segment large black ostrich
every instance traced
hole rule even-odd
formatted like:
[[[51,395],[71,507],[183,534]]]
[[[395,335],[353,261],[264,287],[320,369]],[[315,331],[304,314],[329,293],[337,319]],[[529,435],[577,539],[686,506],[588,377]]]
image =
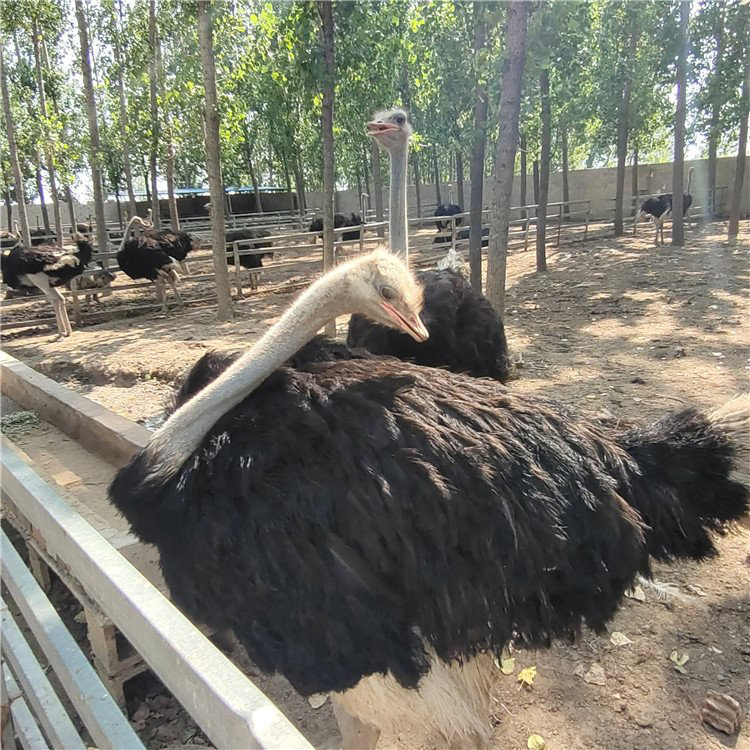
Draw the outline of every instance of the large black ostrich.
[[[188,253],[198,248],[199,244],[198,240],[191,235],[183,231],[170,229],[158,230],[152,228],[152,210],[148,209],[148,218],[141,232],[140,236],[153,242],[159,249],[178,262],[185,273],[190,273],[185,259]]]
[[[161,303],[163,312],[167,313],[165,283],[169,284],[180,307],[184,304],[177,288],[180,279],[177,269],[178,260],[168,254],[168,249],[174,249],[174,243],[164,243],[150,231],[149,223],[137,216],[133,216],[125,229],[116,259],[119,267],[128,277],[134,280],[146,279],[155,283],[157,301]],[[129,237],[131,228],[134,224],[147,231],[137,234],[134,238]]]
[[[661,244],[664,244],[664,221],[671,216],[673,208],[673,195],[669,193],[650,197],[643,202],[639,210],[637,220],[644,220],[650,216],[655,230],[655,244],[660,245],[659,238],[661,238]],[[693,200],[690,190],[694,168],[692,166],[688,171],[688,180],[687,191],[683,195],[683,216],[687,214]]]
[[[467,746],[470,737],[488,739],[493,658],[511,640],[540,647],[585,625],[601,632],[638,574],[649,575],[649,560],[703,559],[717,554],[710,534],[748,511],[748,489],[732,473],[747,469],[750,425],[746,396],[706,415],[690,408],[646,426],[616,432],[546,400],[512,392],[499,383],[356,351],[312,337],[329,319],[355,311],[421,339],[427,334],[419,318],[422,295],[414,277],[397,257],[382,250],[342,264],[310,286],[249,351],[243,355],[205,354],[187,378],[170,418],[112,482],[109,496],[142,540],[159,547],[162,570],[176,603],[193,617],[216,629],[232,629],[262,671],[283,673],[302,694],[334,691],[337,708],[380,727],[402,723],[433,728]],[[345,734],[343,747],[358,746]]]
[[[507,344],[502,320],[487,299],[473,290],[457,265],[419,273],[418,277],[425,287],[423,318],[431,336],[426,343],[418,343],[398,331],[375,325],[362,316],[352,316],[349,325],[347,342],[350,347],[363,347],[376,354],[390,354],[428,366],[444,366],[456,372],[464,372],[477,377],[491,377],[502,382],[507,381],[509,368]],[[413,131],[404,111],[397,109],[376,114],[374,121],[368,124],[368,134],[376,139],[380,146],[389,151],[391,163],[389,226],[390,249],[408,260],[408,243],[406,197],[408,143]]]
[[[22,244],[20,240],[10,249],[2,249],[2,282],[13,289],[38,288],[49,300],[54,310],[59,336],[63,337],[71,335],[72,330],[63,296],[56,287],[65,285],[72,279],[81,275],[92,258],[93,248],[89,241],[77,233],[73,238],[76,247],[59,248],[55,245],[43,245],[28,247]]]

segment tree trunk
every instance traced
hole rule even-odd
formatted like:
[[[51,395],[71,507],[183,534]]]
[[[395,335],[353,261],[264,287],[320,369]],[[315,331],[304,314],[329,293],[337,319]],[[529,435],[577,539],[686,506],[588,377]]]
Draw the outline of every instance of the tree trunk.
[[[520,202],[521,206],[527,205],[527,143],[525,135],[520,136],[520,193]],[[521,211],[521,218],[526,220],[527,212],[525,209]]]
[[[551,147],[551,119],[549,70],[546,68],[541,71],[539,82],[540,91],[541,147],[539,178],[539,192],[536,231],[536,272],[543,272],[547,270],[546,251],[546,229]]]
[[[687,71],[687,59],[689,44],[688,30],[690,7],[690,0],[680,0],[680,45],[677,62],[677,96],[674,135],[674,150],[672,196],[672,246],[684,246],[684,226],[683,217],[684,195],[684,154],[686,103]]]
[[[45,152],[47,171],[50,188],[57,243],[62,248],[63,242],[62,220],[57,185],[56,172],[51,150],[49,146],[50,138],[46,125],[48,116],[46,100],[46,93],[44,89],[44,78],[42,66],[42,56],[40,46],[40,35],[37,23],[35,19],[32,23],[32,30],[35,64],[40,111],[43,119],[45,140],[46,147]]]
[[[718,92],[722,79],[722,65],[724,53],[724,19],[722,15],[721,21],[718,25],[715,36],[716,40],[716,61],[713,75],[709,85],[712,96],[711,116],[708,137],[708,160],[707,173],[708,205],[713,216],[716,212],[717,149],[721,133],[720,128],[721,102]]]
[[[638,209],[638,194],[639,188],[638,169],[639,150],[637,144],[633,151],[631,181],[634,206],[634,216]]]
[[[363,152],[363,175],[365,187],[365,190],[370,198],[370,205],[372,205],[372,198],[370,172],[369,162],[371,161],[371,155],[367,153],[367,147],[363,142],[362,146]]]
[[[14,176],[15,192],[19,217],[19,224],[22,240],[28,247],[30,244],[30,236],[23,179],[18,153],[15,132],[15,127],[12,114],[8,84],[5,69],[3,46],[0,43],[0,84],[1,88],[4,120],[10,158]]]
[[[414,175],[414,180],[417,216],[421,217],[422,215],[421,179],[420,175],[419,158],[418,153],[415,152],[412,156],[412,163]]]
[[[50,236],[51,232],[51,229],[48,212],[41,169],[38,165],[35,169],[35,176],[38,194],[40,201],[40,206],[45,234]],[[36,152],[37,159],[41,158],[40,154]]]
[[[488,105],[487,87],[478,68],[475,72],[474,91],[474,125],[470,171],[470,246],[469,253],[471,286],[475,292],[481,294],[482,290],[482,253],[481,240],[483,197],[484,166],[486,146],[486,128]],[[487,25],[483,4],[476,1],[473,5],[473,43],[474,59],[478,62],[479,57],[486,44]]]
[[[123,163],[128,201],[129,212],[131,217],[136,215],[136,202],[133,185],[133,180],[127,129],[129,121],[125,93],[123,70],[124,66],[120,42],[120,28],[122,16],[121,0],[117,2],[117,16],[114,37],[114,52],[117,75],[118,96],[120,116],[120,134]]]
[[[157,163],[160,134],[160,126],[158,110],[158,88],[157,55],[156,1],[149,0],[149,18],[148,29],[150,58],[149,63],[150,93],[150,116],[151,134],[149,160],[150,167],[152,220],[156,229],[160,229],[160,211],[157,181],[157,174],[158,168]]]
[[[10,188],[5,193],[5,203],[7,219],[7,227],[9,232],[13,232],[13,217],[12,198]]]
[[[210,14],[212,7],[210,0],[197,0],[197,21],[205,99],[205,147],[210,196],[210,209],[212,230],[213,261],[218,307],[217,316],[220,321],[229,321],[233,319],[233,312],[225,246],[226,240],[224,206],[225,194],[221,168],[221,159],[219,133],[219,122],[212,20]]]
[[[750,107],[750,49],[745,48],[744,71],[740,100],[743,110],[741,115],[738,150],[736,160],[733,189],[730,200],[728,239],[731,243],[735,243],[739,234],[739,223],[747,156],[748,126],[748,119]],[[747,30],[748,22],[745,16],[745,27]]]
[[[334,27],[332,3],[327,0],[318,0],[317,5],[321,20],[324,64],[322,86],[322,114],[321,125],[322,129],[323,163],[323,262],[324,272],[333,268],[334,262],[334,203],[335,177],[333,127],[335,72],[334,47]],[[335,319],[326,325],[326,333],[330,336],[335,336],[336,330]]]
[[[439,205],[442,204],[439,163],[437,152],[437,147],[433,146],[432,150],[433,166],[433,171],[435,186],[436,203]]]
[[[525,53],[528,7],[526,2],[507,3],[507,15],[505,48],[507,52],[502,74],[500,108],[504,115],[500,120],[499,132],[496,147],[491,217],[491,228],[488,254],[487,297],[502,317],[504,309],[507,251],[512,189],[518,136],[518,124]]]
[[[84,87],[88,124],[92,181],[97,232],[97,245],[99,253],[105,253],[109,251],[109,239],[105,216],[100,159],[100,146],[97,113],[90,58],[90,52],[87,21],[84,12],[82,0],[75,0],[75,7],[81,51],[81,65]]]
[[[114,191],[117,211],[119,227],[122,231],[124,227],[123,222],[122,210],[120,198],[119,179],[118,176],[118,180],[114,184]]]
[[[292,190],[290,173],[288,165],[288,159],[285,151],[282,155],[282,166],[284,174],[285,184],[288,197],[288,209],[291,213],[295,212],[294,192]]]
[[[563,212],[566,219],[569,215],[570,211],[569,200],[570,202],[569,179],[569,167],[568,148],[567,125],[563,123],[561,129],[561,143],[562,175]]]
[[[372,169],[373,177],[373,189],[375,201],[376,221],[382,223],[384,219],[383,206],[383,186],[379,147],[373,140],[371,146]],[[383,227],[379,227],[377,231],[378,237],[383,238],[385,234]]]
[[[149,173],[149,169],[147,164],[144,159],[143,168],[143,177],[145,189],[146,197],[146,201],[149,205],[151,202],[151,198],[152,194],[150,186]]]
[[[539,205],[539,160],[534,158],[532,168],[533,196],[535,205]],[[535,210],[535,215],[538,215],[538,209]]]
[[[261,196],[252,158],[252,147],[250,141],[249,129],[246,122],[243,124],[245,151],[248,169],[254,191],[255,203],[255,210],[259,213],[263,214],[263,208]]]
[[[456,150],[455,160],[456,159],[455,167],[456,165],[456,177],[457,205],[459,205],[463,211],[465,206],[464,199],[464,171],[463,158],[460,150]]]
[[[624,82],[619,105],[618,118],[617,153],[616,189],[614,213],[614,236],[622,236],[624,232],[623,221],[623,209],[626,161],[629,126],[629,111],[632,87],[633,67],[637,52],[638,30],[638,14],[633,10],[630,14],[630,38],[627,56],[624,62],[624,69],[623,76]]]
[[[74,198],[69,184],[65,183],[64,188],[71,226],[71,232],[76,231],[77,222],[76,217],[74,201]]]
[[[306,201],[306,196],[303,172],[300,163],[298,154],[296,154],[293,161],[293,171],[294,173],[296,190],[298,198],[298,208],[301,214],[305,211],[307,206]]]

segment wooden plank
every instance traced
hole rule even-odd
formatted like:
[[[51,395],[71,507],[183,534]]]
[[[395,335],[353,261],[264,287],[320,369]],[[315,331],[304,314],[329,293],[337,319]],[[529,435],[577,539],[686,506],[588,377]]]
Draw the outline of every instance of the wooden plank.
[[[49,422],[80,443],[116,466],[124,465],[136,450],[146,445],[150,436],[149,430],[66,388],[62,385],[27,366],[5,352],[0,352],[0,368],[2,392],[24,408],[36,411],[45,421]]]
[[[5,696],[6,689],[10,702],[10,710],[12,718],[11,741],[14,729],[24,750],[50,750],[39,728],[33,715],[7,666],[4,662],[0,670],[0,679]],[[5,735],[2,740],[2,750],[10,750],[15,747],[15,742],[11,742]]]
[[[2,650],[6,661],[17,678],[29,703],[51,743],[55,747],[85,750],[85,746],[66,711],[17,625],[4,602],[1,609],[3,635]],[[4,567],[9,562],[4,559]]]
[[[30,468],[21,459],[9,441],[3,439],[0,478],[3,488],[19,509],[43,534],[50,548],[62,558],[87,592],[111,619],[200,726],[218,748],[265,748],[277,750],[313,750],[308,742],[271,701],[232,664],[207,638]]]
[[[142,743],[102,683],[95,671],[34,579],[6,535],[2,532],[0,539],[3,560],[2,579],[8,589],[72,703],[98,747],[118,750],[122,748],[143,749]],[[58,746],[68,748],[67,742]],[[68,508],[69,513],[76,515],[72,509]]]

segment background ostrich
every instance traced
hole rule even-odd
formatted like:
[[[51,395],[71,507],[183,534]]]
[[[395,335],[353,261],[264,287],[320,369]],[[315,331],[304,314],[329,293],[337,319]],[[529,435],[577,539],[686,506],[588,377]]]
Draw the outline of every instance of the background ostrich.
[[[434,213],[434,217],[448,216],[452,216],[463,213],[463,209],[459,205],[453,204],[439,204]],[[452,222],[436,220],[436,226],[439,232],[450,229],[451,223]],[[462,222],[462,218],[457,218],[455,221],[456,225],[460,225]]]
[[[431,336],[425,343],[418,343],[397,331],[373,324],[362,316],[352,316],[349,325],[347,343],[353,347],[363,347],[376,354],[389,354],[429,366],[442,366],[456,372],[464,372],[479,377],[486,376],[505,382],[508,377],[509,364],[507,346],[502,320],[488,301],[480,294],[475,293],[461,271],[461,264],[455,264],[452,268],[424,271],[417,275],[424,287],[425,306],[422,316]],[[404,110],[396,109],[376,114],[374,121],[368,124],[368,134],[390,153],[391,171],[390,178],[389,243],[392,251],[408,260],[408,233],[406,201],[408,146],[412,130]]]
[[[225,235],[227,244],[239,241],[257,240],[250,245],[252,249],[258,250],[272,247],[274,243],[270,240],[271,234],[268,230],[256,230],[248,228],[228,230]],[[256,270],[263,267],[262,258],[274,258],[274,251],[260,253],[239,255],[240,266],[250,270],[250,278],[251,288],[257,288],[257,280],[260,273]],[[235,265],[234,252],[227,250],[227,264]]]
[[[245,355],[205,354],[181,388],[175,412],[113,481],[109,496],[142,540],[159,547],[163,572],[175,601],[191,615],[215,628],[231,628],[261,670],[282,672],[302,694],[334,691],[336,706],[379,727],[401,723],[433,728],[465,745],[488,740],[492,659],[512,638],[537,647],[576,632],[582,624],[602,631],[638,574],[649,574],[649,557],[702,559],[716,553],[710,533],[748,511],[748,489],[731,475],[745,469],[750,431],[747,397],[705,416],[691,409],[617,435],[546,400],[512,393],[498,383],[327,345],[321,338],[304,345],[329,319],[355,310],[422,340],[426,332],[419,321],[420,291],[403,263],[383,250],[339,266],[310,287]],[[378,732],[371,729],[368,746],[374,747]],[[360,746],[345,734],[343,747]]]
[[[169,255],[164,247],[171,247],[170,243],[162,244],[159,239],[143,233],[130,238],[130,231],[134,224],[139,228],[149,229],[149,224],[138,216],[132,216],[124,232],[116,258],[119,268],[130,278],[134,280],[146,279],[155,283],[157,301],[162,304],[162,312],[167,313],[165,282],[169,284],[180,307],[184,304],[177,288],[180,279],[177,269],[177,260]]]
[[[349,227],[360,227],[356,230],[342,233],[342,240],[347,241],[356,240],[360,238],[361,228],[363,221],[361,215],[352,212],[349,216],[339,213],[334,213],[334,228]],[[320,217],[316,217],[311,222],[308,228],[308,232],[315,232],[319,234],[323,232],[323,219]]]
[[[661,237],[661,244],[664,245],[664,230],[663,226],[666,219],[671,215],[673,206],[673,195],[670,193],[665,193],[657,196],[653,196],[645,200],[642,204],[639,211],[638,220],[644,219],[650,216],[655,229],[655,245],[659,244],[659,237]],[[683,216],[687,214],[693,200],[690,190],[694,169],[692,166],[688,171],[688,179],[687,192],[683,194]]]
[[[97,269],[92,273],[86,273],[76,278],[76,286],[78,290],[84,293],[87,310],[90,310],[92,301],[103,310],[105,305],[100,301],[100,296],[107,296],[111,295],[111,286],[116,277],[114,273],[106,270],[101,262],[96,262]],[[70,281],[67,288],[71,288]]]
[[[199,246],[198,240],[187,233],[182,231],[174,231],[170,229],[162,230],[152,229],[152,209],[149,209],[147,219],[142,228],[141,236],[152,242],[160,250],[178,262],[185,273],[190,273],[186,261],[187,254]]]
[[[92,258],[93,249],[89,241],[79,235],[74,235],[75,248],[70,247],[61,249],[55,245],[44,245],[27,247],[19,241],[13,248],[2,250],[2,282],[13,289],[38,288],[47,298],[53,307],[59,336],[63,337],[71,334],[72,330],[63,296],[56,287],[64,285],[74,278],[81,275]]]

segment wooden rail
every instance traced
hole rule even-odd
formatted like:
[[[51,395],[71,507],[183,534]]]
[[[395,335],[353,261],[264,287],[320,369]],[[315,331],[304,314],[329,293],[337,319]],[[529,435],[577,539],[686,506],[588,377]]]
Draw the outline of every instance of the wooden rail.
[[[14,504],[39,531],[88,593],[112,620],[218,748],[266,748],[276,750],[313,750],[308,742],[289,722],[272,702],[255,686],[155,588],[24,462],[9,442],[3,439],[0,477],[4,491]],[[133,747],[125,743],[118,747]]]

